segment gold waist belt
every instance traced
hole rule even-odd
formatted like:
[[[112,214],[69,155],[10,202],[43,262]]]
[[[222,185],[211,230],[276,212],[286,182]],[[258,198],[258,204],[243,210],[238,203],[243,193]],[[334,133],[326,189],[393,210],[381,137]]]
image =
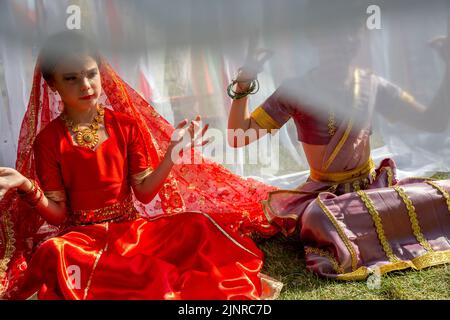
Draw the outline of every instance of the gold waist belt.
[[[371,157],[365,164],[364,164],[354,169],[348,171],[338,172],[323,172],[316,170],[312,168],[310,170],[310,178],[315,181],[328,182],[343,182],[361,177],[367,175],[375,169],[375,165]]]
[[[112,221],[116,222],[133,220],[139,217],[139,213],[134,206],[131,194],[123,200],[112,205],[97,209],[89,210],[77,210],[73,211],[70,218],[71,224],[76,225],[84,225],[89,224],[100,223],[108,221]]]

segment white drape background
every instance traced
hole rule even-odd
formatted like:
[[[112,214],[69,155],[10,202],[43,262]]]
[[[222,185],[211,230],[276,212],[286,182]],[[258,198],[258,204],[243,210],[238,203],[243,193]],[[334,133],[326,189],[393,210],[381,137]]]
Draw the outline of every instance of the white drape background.
[[[42,40],[48,35],[66,29],[68,5],[78,5],[81,10],[81,29],[97,39],[102,52],[121,76],[147,99],[171,123],[200,114],[211,127],[222,132],[222,146],[226,148],[225,133],[230,100],[226,94],[226,87],[245,58],[248,39],[259,31],[261,46],[272,50],[276,53],[259,76],[261,90],[250,99],[251,110],[266,99],[285,78],[303,75],[317,64],[314,52],[302,35],[299,26],[305,1],[297,0],[268,1],[264,0],[184,0],[121,1],[117,0],[75,1],[64,0],[1,0],[0,5],[0,86],[2,95],[0,101],[0,166],[14,166],[20,125],[28,101],[35,59]],[[440,84],[444,71],[443,63],[427,43],[432,37],[446,33],[449,8],[445,0],[427,1],[426,5],[418,1],[392,0],[390,8],[384,1],[370,1],[381,7],[382,29],[365,32],[362,46],[356,62],[404,88],[425,104],[430,103]],[[450,130],[434,134],[418,131],[405,125],[391,124],[378,116],[374,119],[373,158],[377,160],[390,156],[396,160],[401,177],[409,175],[429,175],[437,171],[450,171]],[[240,161],[224,165],[240,175],[256,177],[268,183],[284,188],[293,188],[307,178],[307,163],[297,141],[294,123],[290,122],[279,132],[279,170],[271,172],[260,170],[264,165],[248,163],[248,148],[235,151]],[[342,1],[343,6],[351,4],[347,1]]]

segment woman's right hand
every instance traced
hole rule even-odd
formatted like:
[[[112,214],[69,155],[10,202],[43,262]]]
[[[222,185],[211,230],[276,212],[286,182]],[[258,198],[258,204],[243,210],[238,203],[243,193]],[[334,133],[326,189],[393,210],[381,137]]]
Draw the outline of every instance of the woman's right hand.
[[[241,81],[250,81],[256,79],[258,73],[262,72],[265,62],[272,57],[273,51],[266,49],[261,48],[257,48],[257,41],[259,37],[257,33],[249,40],[249,44],[247,52],[247,56],[243,66],[239,70],[236,80]]]
[[[6,167],[0,167],[0,201],[8,191],[13,188],[18,188],[25,192],[31,189],[32,186],[30,181],[15,169]]]
[[[201,118],[199,114],[195,119],[190,122],[186,119],[182,121],[176,126],[171,138],[171,142],[168,149],[166,154],[170,156],[172,163],[178,163],[183,156],[183,152],[187,152],[193,147],[199,147],[203,146],[212,141],[212,138],[203,140],[203,138],[207,130],[209,125],[207,124],[201,128]]]

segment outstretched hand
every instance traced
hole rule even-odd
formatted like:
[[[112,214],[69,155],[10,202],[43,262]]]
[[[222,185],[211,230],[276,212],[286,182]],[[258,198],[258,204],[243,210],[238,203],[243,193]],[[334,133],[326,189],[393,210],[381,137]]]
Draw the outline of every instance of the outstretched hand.
[[[447,21],[447,35],[445,36],[438,36],[432,39],[429,43],[432,48],[435,49],[444,61],[445,62],[450,65],[450,16],[449,14]]]
[[[433,38],[430,42],[430,46],[437,51],[440,56],[446,63],[450,63],[450,42],[448,36],[440,36]]]
[[[210,139],[202,140],[207,130],[209,125],[207,124],[201,128],[201,118],[199,114],[195,119],[189,122],[187,119],[185,119],[179,123],[176,127],[174,132],[171,138],[171,143],[168,148],[167,152],[171,157],[172,162],[178,163],[184,152],[188,152],[193,147],[198,147],[203,146],[210,142]]]
[[[261,48],[257,48],[257,42],[259,38],[258,33],[255,33],[250,39],[246,58],[244,64],[240,69],[236,80],[241,81],[250,81],[256,78],[258,73],[262,72],[265,62],[270,59],[273,55],[273,51],[267,49]]]
[[[21,174],[19,172],[12,168],[4,167],[0,167],[0,200],[2,200],[4,196],[10,189],[17,188],[21,187],[26,182],[26,178]]]

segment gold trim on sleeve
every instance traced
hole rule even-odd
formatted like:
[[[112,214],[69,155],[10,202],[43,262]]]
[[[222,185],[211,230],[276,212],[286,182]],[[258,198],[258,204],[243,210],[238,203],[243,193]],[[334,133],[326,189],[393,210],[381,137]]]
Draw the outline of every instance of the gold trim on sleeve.
[[[153,171],[153,169],[149,167],[143,171],[138,173],[131,176],[131,184],[134,186],[142,183],[146,177],[148,177]]]
[[[251,118],[253,118],[260,127],[267,130],[280,129],[281,125],[275,120],[264,110],[262,106],[260,106],[254,110],[251,114]]]
[[[412,104],[416,102],[415,98],[412,95],[405,91],[402,91],[400,95],[400,99],[404,101],[405,102],[410,103]]]
[[[433,250],[429,242],[425,238],[421,230],[418,220],[414,205],[411,200],[408,196],[403,188],[397,186],[393,188],[398,194],[400,196],[406,207],[410,221],[413,233],[417,240],[424,249],[431,252]]]
[[[44,192],[44,194],[47,198],[52,200],[56,202],[61,202],[66,201],[66,195],[65,191],[61,190],[57,190],[59,191],[48,191]]]

